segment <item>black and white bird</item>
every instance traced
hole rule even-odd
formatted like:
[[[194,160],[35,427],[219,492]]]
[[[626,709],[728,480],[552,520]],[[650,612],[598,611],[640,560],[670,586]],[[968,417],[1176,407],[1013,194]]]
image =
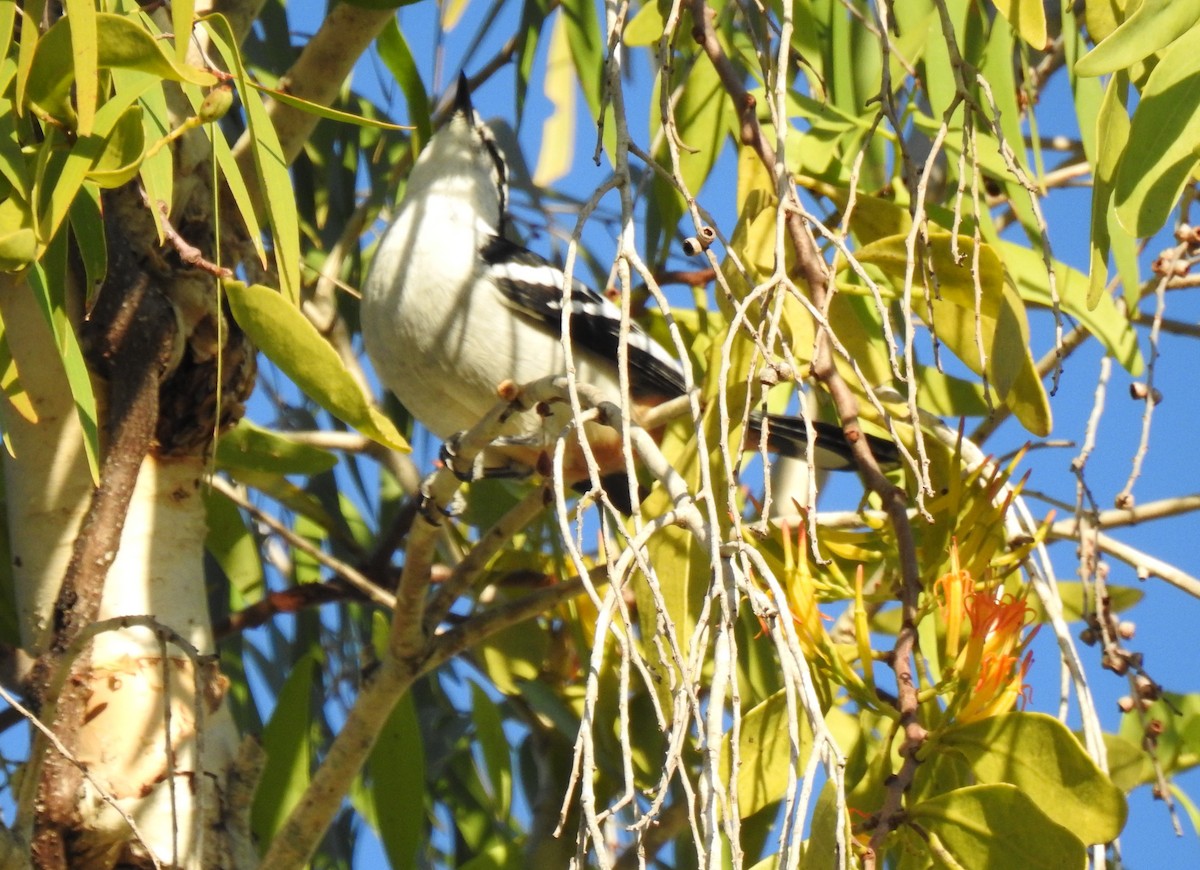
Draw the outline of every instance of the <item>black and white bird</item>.
[[[405,195],[379,244],[363,290],[362,327],[366,350],[382,382],[411,414],[436,436],[446,439],[477,424],[498,401],[497,386],[506,379],[522,385],[567,371],[561,341],[564,271],[506,237],[508,182],[506,163],[492,135],[472,108],[469,83],[461,76],[451,116],[422,151],[409,176]],[[618,398],[619,309],[608,299],[573,280],[569,331],[577,380]],[[635,423],[643,410],[685,393],[682,364],[635,324],[628,334],[630,401]],[[489,448],[484,468],[533,468],[571,418],[565,403],[546,417],[531,412],[510,418],[504,435]],[[854,469],[850,447],[840,427],[816,421],[815,461],[819,468]],[[794,456],[805,456],[806,428],[801,418],[770,416],[770,448]],[[615,432],[591,423],[586,434],[604,474],[621,472],[626,467]],[[896,462],[895,444],[868,435],[872,451],[883,465]],[[588,477],[581,454],[570,458],[564,471],[568,484]],[[618,485],[609,491],[629,491]]]

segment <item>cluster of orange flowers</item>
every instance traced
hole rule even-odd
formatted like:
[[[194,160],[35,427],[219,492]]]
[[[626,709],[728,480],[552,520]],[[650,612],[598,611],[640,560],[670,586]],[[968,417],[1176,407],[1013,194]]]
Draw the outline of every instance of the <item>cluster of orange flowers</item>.
[[[972,689],[957,710],[956,721],[968,722],[1011,711],[1018,698],[1024,697],[1026,689],[1024,680],[1033,658],[1028,646],[1036,631],[1024,633],[1036,616],[1023,598],[1001,592],[999,587],[985,581],[978,589],[970,573],[959,566],[957,548],[953,545],[951,553],[952,570],[935,582],[939,610],[946,628],[944,661]]]

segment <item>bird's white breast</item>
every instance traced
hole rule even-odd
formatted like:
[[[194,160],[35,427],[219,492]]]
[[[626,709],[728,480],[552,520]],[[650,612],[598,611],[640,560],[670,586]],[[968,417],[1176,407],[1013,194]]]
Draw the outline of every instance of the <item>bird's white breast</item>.
[[[416,418],[442,439],[476,424],[498,400],[496,387],[506,379],[521,384],[566,371],[559,337],[511,308],[494,285],[479,280],[483,267],[477,251],[494,231],[477,218],[477,210],[460,198],[424,196],[405,201],[397,218],[382,239],[365,287],[362,310],[364,341],[381,380]],[[529,435],[541,429],[547,438],[554,436],[565,422],[565,412],[546,422],[531,414],[514,419],[507,435]],[[612,370],[596,366],[577,354],[577,378],[617,394]]]

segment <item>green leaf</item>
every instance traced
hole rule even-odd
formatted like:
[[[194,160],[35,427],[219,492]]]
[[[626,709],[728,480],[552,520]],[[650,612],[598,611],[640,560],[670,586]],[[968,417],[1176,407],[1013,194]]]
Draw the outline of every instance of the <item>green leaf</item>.
[[[1082,76],[1096,76],[1125,69],[1165,48],[1193,29],[1200,20],[1200,4],[1170,0],[1144,0],[1133,14],[1108,35],[1089,53],[1078,61],[1075,67],[1076,74]]]
[[[273,714],[263,730],[262,741],[267,758],[254,798],[251,814],[251,829],[260,844],[267,845],[309,785],[311,764],[315,750],[312,739],[312,696],[316,656],[311,652],[303,655],[293,666],[278,696]]]
[[[386,24],[375,41],[380,58],[396,80],[405,96],[410,121],[416,126],[411,142],[414,157],[431,137],[431,113],[428,94],[409,46],[398,26],[397,20],[394,16]]]
[[[119,187],[138,173],[145,144],[141,105],[128,106],[112,123],[105,135],[103,150],[87,174],[87,178],[101,188],[114,188]],[[109,103],[101,111],[108,109]]]
[[[396,9],[419,2],[419,0],[343,0],[350,5],[366,9],[381,10]]]
[[[996,9],[1008,22],[1014,31],[1020,35],[1023,40],[1035,49],[1041,50],[1047,48],[1047,25],[1043,0],[993,0]]]
[[[288,303],[278,292],[261,285],[247,285],[233,280],[224,283],[235,319],[253,341],[303,392],[336,417],[372,439],[393,449],[408,451],[408,446],[389,419],[371,405],[334,350],[296,307]]]
[[[1116,838],[1124,826],[1127,810],[1123,794],[1096,765],[1071,732],[1057,719],[1042,713],[1015,712],[948,728],[934,737],[926,752],[954,751],[966,757],[979,781],[985,783],[1010,783],[1054,821],[1069,828],[1085,844],[1106,843]]]
[[[264,590],[263,570],[258,545],[247,527],[237,506],[224,495],[209,488],[204,494],[207,533],[204,545],[229,580],[232,595],[229,605],[236,611],[261,598]]]
[[[1136,331],[1111,296],[1103,295],[1090,305],[1088,279],[1080,272],[1058,261],[1053,261],[1057,295],[1061,309],[1079,320],[1119,363],[1133,376],[1141,375],[1144,365]],[[1015,283],[1022,299],[1048,309],[1053,307],[1045,263],[1040,253],[1024,246],[1001,240],[996,244],[1006,270]]]
[[[277,474],[296,474],[310,476],[330,470],[338,464],[337,456],[323,449],[298,443],[284,433],[264,429],[243,418],[233,429],[222,434],[218,440],[215,458],[218,467],[224,469],[246,469]]]
[[[1017,787],[1005,784],[971,786],[953,790],[917,804],[909,812],[909,820],[933,837],[929,842],[941,847],[947,854],[935,863],[943,866],[948,863],[946,856],[961,868],[987,868],[991,870],[1083,870],[1087,862],[1086,847],[1070,830],[1048,819],[1033,801]]]
[[[84,267],[86,287],[86,299],[89,306],[107,273],[107,254],[106,237],[99,191],[94,186],[84,185],[72,204],[69,215],[72,236]]]
[[[626,45],[631,47],[655,45],[663,35],[665,24],[663,14],[657,2],[646,2],[626,25],[623,34],[623,40]]]
[[[1127,145],[1122,154],[1115,181],[1114,200],[1117,218],[1129,233],[1137,237],[1148,237],[1159,230],[1178,201],[1184,185],[1197,162],[1195,150],[1200,141],[1200,27],[1195,27],[1173,43],[1148,78],[1133,117]],[[1191,4],[1174,4],[1180,7]]]
[[[798,756],[793,759],[786,691],[781,689],[742,715],[739,737],[739,766],[737,773],[738,811],[742,819],[785,797],[790,775],[800,780],[812,749],[812,732],[806,716],[797,703],[796,714],[800,721],[796,725],[798,740]],[[727,734],[721,748],[722,781],[728,782],[731,778],[732,748],[732,734]]]
[[[100,453],[98,415],[90,374],[62,296],[65,284],[66,251],[65,234],[60,234],[51,242],[41,262],[34,265],[26,277],[41,310],[55,337],[58,355],[62,362],[83,434],[85,452],[93,481],[99,485],[99,457]]]
[[[99,100],[98,39],[95,0],[64,0],[66,18],[70,23],[70,46],[75,78],[75,104],[78,115],[76,128],[79,135],[91,135]]]
[[[404,870],[416,867],[419,848],[426,840],[425,825],[425,753],[417,714],[411,693],[406,693],[400,699],[380,734],[366,764],[369,786],[363,790],[360,783],[351,793],[351,800],[356,809],[377,833],[382,841],[392,870]]]
[[[1106,748],[1109,774],[1114,784],[1123,791],[1127,793],[1140,785],[1154,782],[1156,778],[1154,765],[1146,751],[1126,738],[1116,734],[1104,732],[1103,736]]]
[[[940,341],[974,372],[988,375],[989,383],[1026,429],[1042,438],[1051,430],[1051,414],[1047,398],[1030,352],[1028,323],[1021,298],[1006,284],[1000,259],[993,248],[985,244],[979,249],[977,275],[972,275],[975,241],[967,236],[957,236],[957,259],[950,233],[931,232],[923,258],[936,276],[938,296],[927,301],[920,285],[920,273],[915,276],[911,302],[915,312],[934,329]],[[873,241],[856,252],[860,263],[876,266],[890,278],[896,293],[901,293],[908,259],[904,236],[898,235]],[[982,343],[983,363],[978,344]]]
[[[275,101],[315,116],[337,122],[372,128],[394,130],[409,129],[404,125],[400,125],[339,110],[302,99],[284,91],[268,87],[248,79],[247,84],[258,92],[270,95]]]
[[[0,390],[16,412],[25,420],[34,425],[40,419],[29,395],[21,384],[18,369],[9,344],[7,328],[0,313]],[[0,580],[2,580],[5,568],[0,566]],[[5,280],[4,289],[8,289],[9,282]],[[0,506],[0,512],[4,511]]]
[[[194,0],[172,0],[170,7],[172,22],[173,41],[175,48],[175,61],[180,64],[185,63],[190,39],[193,30],[195,14]]]
[[[1145,711],[1145,721],[1156,721],[1162,728],[1156,739],[1156,756],[1166,774],[1171,775],[1200,765],[1200,693],[1183,694],[1168,692]],[[1120,736],[1140,747],[1144,738],[1143,718],[1135,711],[1123,715],[1119,731]]]
[[[565,17],[567,36],[582,89],[593,117],[599,117],[604,66],[603,53],[605,41],[599,29],[598,14],[592,0],[563,0],[559,13]]]
[[[0,201],[0,271],[15,272],[25,268],[36,259],[38,252],[37,236],[32,228],[33,219],[26,205],[13,196]]]
[[[217,82],[216,76],[185,64],[178,64],[164,52],[161,43],[136,22],[124,16],[101,12],[95,15],[97,55],[95,64],[101,69],[117,67],[142,70],[161,79],[210,86]],[[25,102],[50,116],[72,125],[76,123],[75,111],[71,104],[71,87],[76,84],[76,64],[63,62],[72,56],[72,16],[63,16],[38,41],[25,89]]]
[[[1105,293],[1108,277],[1108,259],[1112,246],[1112,201],[1115,178],[1120,159],[1127,146],[1130,128],[1130,119],[1127,113],[1129,82],[1127,73],[1118,73],[1112,77],[1106,86],[1096,118],[1097,154],[1094,165],[1091,215],[1089,307],[1094,306]]]
[[[299,228],[291,175],[274,127],[258,92],[252,87],[228,23],[222,15],[214,14],[201,19],[208,27],[214,44],[235,76],[244,108],[251,149],[261,186],[261,201],[271,228],[276,266],[281,292],[293,305],[298,305],[300,296],[300,263]]]
[[[481,773],[480,779],[489,790],[494,814],[498,820],[507,821],[511,807],[512,793],[512,776],[509,743],[505,736],[498,707],[479,685],[471,683],[472,703],[471,714],[474,725],[475,738],[479,745],[484,769]]]
[[[533,180],[535,187],[545,188],[562,178],[570,169],[575,145],[576,82],[566,24],[566,16],[557,16],[552,27],[543,85],[544,94],[555,108],[543,123],[541,135],[542,143]]]

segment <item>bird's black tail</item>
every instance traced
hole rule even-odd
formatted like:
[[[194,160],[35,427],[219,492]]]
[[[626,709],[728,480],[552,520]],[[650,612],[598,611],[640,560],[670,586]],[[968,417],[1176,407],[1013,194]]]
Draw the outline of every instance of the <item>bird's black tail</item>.
[[[757,439],[762,434],[764,415],[767,421],[768,451],[779,455],[804,459],[807,455],[808,434],[805,420],[801,417],[753,412],[749,420],[750,433]],[[814,464],[820,470],[856,470],[851,447],[841,427],[822,421],[813,421],[816,438],[814,449]],[[887,470],[899,467],[900,457],[896,444],[889,440],[864,433],[871,452],[882,469]]]

